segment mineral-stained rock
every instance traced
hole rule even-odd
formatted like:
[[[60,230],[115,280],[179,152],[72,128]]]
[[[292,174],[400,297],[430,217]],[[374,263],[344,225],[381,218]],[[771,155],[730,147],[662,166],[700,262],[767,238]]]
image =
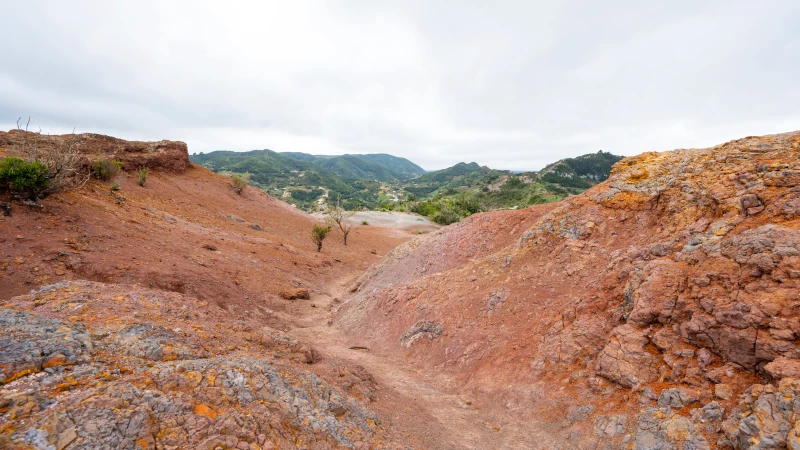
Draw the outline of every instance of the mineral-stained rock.
[[[779,357],[764,366],[764,370],[771,376],[776,379],[780,379],[785,377],[796,378],[800,378],[800,360],[783,357]]]
[[[731,398],[733,394],[731,387],[727,384],[722,383],[714,385],[714,394],[716,398],[723,400],[727,400]]]
[[[375,398],[375,387],[370,375],[349,367],[335,367],[337,387],[317,375],[297,368],[296,362],[313,363],[321,359],[317,351],[282,332],[266,327],[249,339],[261,347],[241,350],[237,356],[214,355],[211,359],[192,334],[154,322],[119,323],[125,314],[95,322],[94,336],[82,324],[9,309],[0,309],[0,323],[4,332],[0,347],[0,359],[9,390],[0,390],[0,448],[21,448],[22,443],[38,448],[236,448],[291,448],[301,441],[310,448],[353,448],[385,440],[378,416],[359,402]],[[80,298],[109,299],[113,307],[128,310],[126,297],[116,295],[125,288],[95,283],[68,283],[11,301],[11,305],[31,305],[42,299],[39,308],[64,304],[75,305]],[[164,292],[140,290],[130,296],[149,306],[136,308],[145,311],[163,302]],[[163,312],[175,311],[188,318],[186,305],[197,302],[173,293]],[[148,317],[164,320],[158,313]],[[175,318],[165,320],[174,325]]]
[[[674,388],[663,390],[660,395],[658,401],[658,406],[664,407],[677,408],[683,408],[683,402],[681,398],[681,394],[680,389]]]
[[[777,387],[770,385],[753,385],[744,394],[738,408],[734,412],[724,423],[723,428],[726,444],[738,449],[767,449],[797,446],[796,418],[800,410],[800,380],[792,378],[783,378]]]
[[[40,371],[44,368],[67,364],[71,365],[87,361],[93,346],[92,338],[83,325],[77,323],[67,324],[59,321],[11,310],[0,310],[0,350],[0,384],[9,382],[26,375]]]
[[[623,386],[630,387],[651,381],[657,377],[657,360],[652,354],[645,350],[648,340],[644,333],[637,331],[628,325],[623,325],[616,328],[613,332],[614,339],[609,342],[597,358],[597,373]]]
[[[710,449],[708,442],[702,435],[698,433],[693,422],[688,418],[673,414],[669,407],[657,409],[648,407],[640,416],[635,435],[635,449],[640,450],[657,450]]]

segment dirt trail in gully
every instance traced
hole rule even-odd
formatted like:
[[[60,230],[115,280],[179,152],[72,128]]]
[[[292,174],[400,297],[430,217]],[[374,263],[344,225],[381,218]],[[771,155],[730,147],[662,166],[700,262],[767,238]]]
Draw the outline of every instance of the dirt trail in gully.
[[[372,349],[358,348],[362,346],[337,327],[332,325],[333,312],[359,274],[354,274],[341,279],[329,287],[329,291],[317,293],[309,300],[297,300],[299,316],[295,318],[296,327],[288,333],[314,346],[325,356],[346,360],[364,367],[373,375],[379,387],[379,398],[376,406],[388,420],[393,431],[412,440],[422,440],[417,443],[425,448],[448,449],[535,448],[508,434],[514,432],[491,421],[469,400],[458,395],[456,381],[434,368],[414,367],[407,363],[399,353],[387,353]]]

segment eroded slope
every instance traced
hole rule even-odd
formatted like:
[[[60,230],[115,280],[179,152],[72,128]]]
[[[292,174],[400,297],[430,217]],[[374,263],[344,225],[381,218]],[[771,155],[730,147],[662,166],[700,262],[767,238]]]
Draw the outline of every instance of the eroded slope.
[[[357,291],[339,312],[340,325],[365,342],[461,377],[464,395],[474,397],[487,414],[506,418],[507,429],[499,432],[498,441],[517,448],[541,448],[542,444],[524,437],[531,430],[585,447],[689,448],[726,447],[746,448],[754,442],[769,442],[779,447],[794,439],[795,377],[800,375],[797,341],[800,327],[800,132],[746,138],[708,149],[643,154],[617,163],[608,181],[578,196],[566,199],[527,229],[516,231],[516,243],[477,260],[463,258],[457,245],[438,245],[434,235],[426,245],[440,254],[415,250],[416,242],[403,245],[357,286]],[[441,231],[441,242],[470,242],[470,228],[461,227],[458,238]],[[423,273],[426,266],[441,268]]]

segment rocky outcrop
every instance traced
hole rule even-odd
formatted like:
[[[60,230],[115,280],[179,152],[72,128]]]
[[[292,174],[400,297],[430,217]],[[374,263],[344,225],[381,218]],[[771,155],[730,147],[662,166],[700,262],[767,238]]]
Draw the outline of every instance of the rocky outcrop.
[[[427,237],[424,247],[437,249],[437,254],[415,249],[423,242],[405,244],[366,276],[339,312],[340,323],[369,345],[396,348],[413,360],[445,368],[464,381],[471,394],[513,403],[514,393],[526,386],[560,386],[558,395],[542,395],[530,409],[559,409],[565,415],[552,415],[553,428],[564,428],[563,438],[596,436],[566,419],[566,411],[590,404],[596,417],[627,417],[622,433],[601,434],[610,446],[634,444],[638,448],[701,448],[717,445],[716,429],[702,420],[688,419],[689,399],[704,411],[714,403],[733,418],[735,403],[753,384],[792,379],[800,372],[798,339],[800,331],[800,132],[742,139],[711,148],[644,154],[616,163],[608,180],[582,194],[565,200],[514,233],[513,244],[465,259],[451,242],[470,242],[469,226],[449,227]],[[402,334],[419,321],[441,324],[445,332],[423,345],[402,347]],[[774,417],[785,439],[794,423],[789,413]],[[726,445],[745,449],[754,438],[752,433],[744,438],[728,438]],[[481,219],[491,222],[491,212]],[[681,392],[696,392],[683,398]]]
[[[328,448],[365,448],[387,441],[380,417],[366,406],[374,399],[374,382],[359,369],[336,363],[330,370],[336,374],[331,382],[295,364],[319,361],[319,353],[281,332],[264,326],[254,333],[258,320],[237,328],[235,337],[216,327],[223,319],[207,310],[200,301],[174,293],[98,283],[76,282],[47,286],[29,295],[12,299],[5,305],[18,309],[0,309],[0,439],[0,448],[118,448],[122,449],[189,448],[207,449]]]
[[[14,154],[16,149],[24,145],[34,146],[42,151],[47,151],[57,147],[63,148],[74,147],[84,158],[84,164],[88,167],[97,160],[105,158],[119,161],[123,163],[126,169],[134,170],[142,167],[162,169],[173,171],[183,171],[190,166],[187,146],[184,142],[170,141],[148,142],[128,141],[104,135],[88,133],[69,135],[46,135],[18,130],[12,130],[8,132],[0,132],[0,155],[7,154]]]

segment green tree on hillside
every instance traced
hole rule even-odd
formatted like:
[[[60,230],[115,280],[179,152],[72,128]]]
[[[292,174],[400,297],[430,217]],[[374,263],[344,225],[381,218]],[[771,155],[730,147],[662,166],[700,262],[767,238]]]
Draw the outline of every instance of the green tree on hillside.
[[[322,226],[315,223],[312,228],[312,238],[313,242],[317,245],[317,251],[321,253],[322,244],[326,236],[331,230],[331,226]]]

